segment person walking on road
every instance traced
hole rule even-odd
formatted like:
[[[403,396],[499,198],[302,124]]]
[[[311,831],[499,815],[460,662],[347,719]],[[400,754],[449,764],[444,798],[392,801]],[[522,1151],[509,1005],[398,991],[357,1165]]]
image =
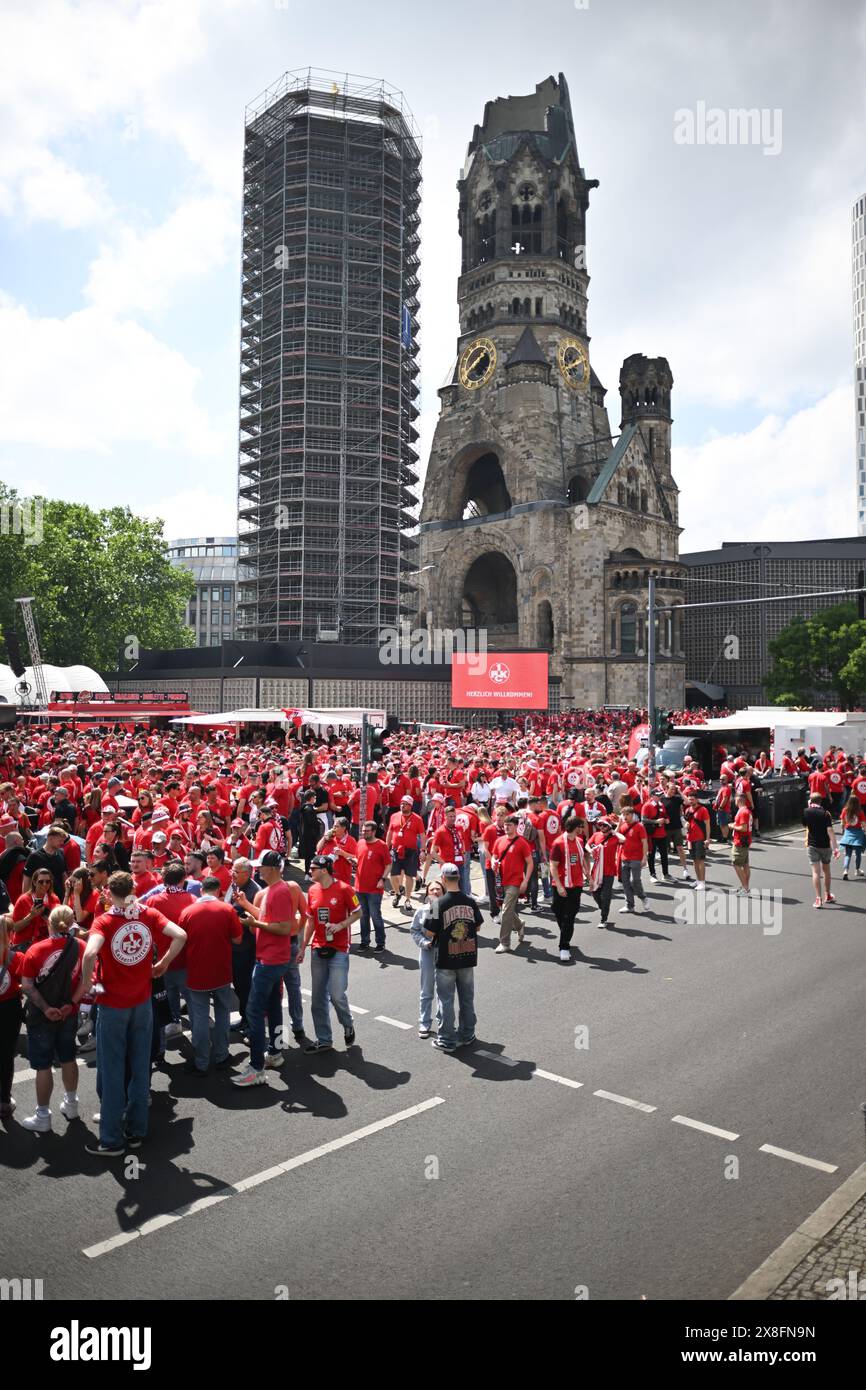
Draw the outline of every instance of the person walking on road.
[[[732,823],[732,832],[731,861],[740,884],[739,892],[748,893],[750,888],[750,863],[749,854],[753,831],[754,816],[747,797],[741,793],[736,799],[737,811]]]
[[[518,899],[526,892],[534,867],[533,855],[530,846],[518,833],[518,817],[512,814],[507,817],[505,823],[506,833],[495,840],[493,847],[493,865],[502,886],[503,905],[501,911],[500,938],[495,953],[505,953],[511,949],[511,933],[516,930],[519,945],[523,943],[525,927],[517,912]]]
[[[442,881],[437,879],[428,884],[426,892],[427,900],[416,912],[410,927],[410,933],[419,950],[420,987],[418,1035],[422,1038],[428,1038],[432,1032],[432,1005],[435,993],[436,961],[435,943],[425,928],[429,926],[433,901],[440,899],[444,892]]]
[[[831,858],[838,858],[840,852],[835,839],[832,814],[824,804],[825,799],[820,790],[816,790],[811,793],[807,807],[803,814],[805,833],[804,841],[807,851],[815,895],[814,908],[819,909],[826,903],[834,903],[836,899],[831,891]]]
[[[552,906],[559,928],[559,957],[561,962],[569,962],[576,915],[580,907],[582,888],[591,866],[584,840],[578,834],[578,817],[571,815],[566,817],[563,833],[554,840],[550,853],[550,869],[554,890]]]
[[[621,914],[634,912],[641,914],[646,908],[646,894],[642,883],[641,872],[648,859],[648,837],[646,829],[637,818],[636,809],[632,806],[624,808],[615,834],[621,845],[620,860],[620,875],[627,904],[619,910]]]
[[[347,996],[350,957],[349,953],[352,925],[361,918],[360,904],[353,888],[334,879],[331,859],[325,856],[314,856],[311,865],[313,884],[308,893],[306,930],[298,961],[302,962],[307,946],[311,946],[311,966],[312,988],[311,1011],[315,1029],[315,1040],[308,1043],[305,1050],[309,1053],[331,1050],[333,1046],[330,1013],[331,1004],[343,1028],[346,1048],[355,1043],[354,1023]]]
[[[443,896],[432,901],[430,921],[425,930],[433,942],[436,953],[436,988],[438,999],[438,1035],[431,1044],[442,1052],[453,1053],[459,1047],[475,1044],[476,1015],[474,1001],[474,973],[478,956],[477,931],[483,920],[481,911],[474,899],[460,890],[461,873],[458,865],[447,863],[442,867]],[[459,1005],[459,1021],[455,1017],[455,994]]]
[[[179,924],[187,934],[186,955],[187,993],[194,1057],[186,1066],[185,1071],[199,1075],[207,1075],[211,1066],[211,1044],[213,1048],[213,1067],[219,1069],[230,1066],[229,1046],[232,997],[232,947],[241,944],[243,927],[233,908],[219,898],[221,883],[216,876],[209,875],[203,880],[201,896],[182,911]],[[213,1002],[214,1024],[211,1037],[210,1003]]]
[[[852,795],[845,805],[841,813],[842,836],[840,844],[844,851],[844,863],[842,879],[847,881],[851,858],[854,856],[856,877],[861,878],[865,877],[861,868],[861,859],[864,847],[866,847],[866,816],[857,796]]]

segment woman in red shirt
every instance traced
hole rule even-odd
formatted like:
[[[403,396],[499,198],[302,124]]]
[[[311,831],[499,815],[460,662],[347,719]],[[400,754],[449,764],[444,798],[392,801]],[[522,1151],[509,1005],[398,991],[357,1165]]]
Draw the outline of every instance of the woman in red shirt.
[[[851,856],[855,856],[855,871],[858,878],[865,877],[860,867],[863,850],[866,845],[866,816],[857,795],[851,795],[844,807],[841,814],[842,835],[840,841],[844,854],[844,864],[842,879],[847,881]]]
[[[24,952],[11,953],[10,928],[11,919],[3,915],[0,919],[0,1117],[5,1118],[11,1115],[15,1107],[11,1091],[14,1074],[14,1065],[22,1018],[20,982],[20,969],[26,956]]]

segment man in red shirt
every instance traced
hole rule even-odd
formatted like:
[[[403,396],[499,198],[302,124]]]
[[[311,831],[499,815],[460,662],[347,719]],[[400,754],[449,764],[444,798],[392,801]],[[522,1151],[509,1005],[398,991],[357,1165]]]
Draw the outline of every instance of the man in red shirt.
[[[649,840],[646,829],[638,819],[634,806],[625,806],[615,834],[621,845],[619,858],[621,879],[627,904],[619,910],[621,914],[634,912],[641,914],[646,908],[646,897],[642,884],[641,871],[647,861]]]
[[[112,874],[109,880],[112,908],[95,919],[85,950],[81,979],[73,1003],[90,991],[96,959],[100,961],[103,992],[100,997],[97,1036],[97,1077],[100,1089],[100,1137],[86,1145],[87,1152],[102,1157],[120,1156],[127,1147],[138,1148],[147,1133],[153,1011],[151,1000],[152,978],[163,976],[186,942],[185,932],[154,909],[135,900],[132,876],[122,871]],[[154,950],[161,954],[154,964]]]
[[[731,851],[731,860],[741,885],[741,891],[748,893],[750,885],[750,872],[749,849],[752,840],[753,822],[753,813],[746,796],[741,794],[736,797],[737,811],[732,824],[733,840]]]
[[[152,856],[149,850],[135,850],[131,857],[130,868],[133,876],[134,890],[136,897],[141,897],[151,889],[160,886],[160,879],[152,870]]]
[[[710,831],[710,813],[699,801],[696,792],[689,792],[686,797],[683,815],[687,823],[687,842],[690,855],[692,859],[696,878],[695,890],[705,890],[706,852]]]
[[[299,1042],[304,1036],[299,971],[301,953],[298,947],[299,933],[306,916],[306,899],[299,885],[282,879],[283,859],[276,851],[267,851],[258,863],[259,874],[266,887],[257,893],[252,904],[241,890],[234,897],[242,924],[256,928],[256,959],[246,1006],[246,1016],[250,1042],[250,1058],[247,1070],[232,1079],[234,1084],[243,1087],[266,1083],[265,1067],[279,1068],[284,1062],[281,992],[282,984],[286,983],[290,1016],[295,1037]],[[268,1025],[269,1051],[265,1054],[265,1021]]]
[[[165,871],[163,889],[148,898],[148,905],[160,913],[170,921],[179,924],[184,911],[198,899],[185,889],[186,873],[182,864],[169,864]],[[185,946],[173,961],[170,969],[165,972],[164,983],[172,1015],[172,1022],[164,1026],[165,1039],[181,1035],[183,1031],[180,1008],[182,992],[185,996],[187,985]]]
[[[399,810],[390,817],[385,842],[392,854],[391,881],[393,907],[399,907],[401,894],[406,895],[402,910],[412,915],[411,898],[419,868],[420,854],[424,836],[424,825],[421,817],[413,812],[411,794],[407,793],[402,796]]]
[[[194,1060],[186,1064],[185,1071],[205,1076],[210,1070],[211,1058],[210,1004],[213,1001],[214,1020],[213,1033],[213,1067],[219,1070],[230,1065],[229,1040],[232,999],[232,944],[239,944],[242,938],[242,928],[235,910],[219,898],[221,886],[217,878],[210,874],[203,880],[200,898],[187,907],[181,916],[180,924],[188,936],[185,949],[189,1008]]]
[[[560,931],[559,952],[561,962],[571,962],[570,948],[573,935],[576,915],[579,910],[583,884],[590,868],[590,862],[583,839],[578,834],[578,818],[572,814],[566,818],[563,833],[555,839],[550,851],[550,871],[554,889],[553,909]]]
[[[332,857],[334,867],[334,877],[344,883],[352,885],[357,860],[358,841],[349,834],[349,820],[345,817],[338,817],[331,828],[321,838],[316,847],[316,854]]]
[[[666,809],[660,795],[655,797],[648,792],[640,807],[641,822],[646,830],[648,837],[648,862],[650,883],[657,883],[655,860],[657,851],[661,861],[662,879],[669,879],[668,850],[667,840],[668,830],[668,818]]]
[[[369,949],[371,921],[375,935],[374,951],[379,952],[385,950],[385,929],[382,913],[382,900],[391,859],[391,855],[385,842],[377,837],[376,821],[367,820],[362,827],[362,839],[358,846],[355,882],[355,890],[360,906],[360,950]]]
[[[312,988],[311,1010],[317,1038],[306,1046],[307,1053],[331,1050],[333,1045],[330,1012],[331,1003],[343,1028],[346,1047],[353,1046],[355,1039],[354,1023],[347,997],[349,966],[349,951],[352,925],[360,918],[360,904],[353,889],[333,879],[331,860],[325,856],[315,856],[311,863],[312,886],[308,894],[305,936],[299,959],[303,959],[307,946],[311,946],[311,966]]]
[[[351,793],[348,803],[349,812],[351,817],[350,833],[357,839],[359,828],[365,820],[374,819],[380,804],[380,796],[378,788],[378,780],[375,772],[369,772],[367,778],[367,785],[364,790],[362,802],[362,790],[359,786]]]
[[[533,855],[528,843],[518,832],[518,817],[510,814],[505,821],[506,833],[495,840],[493,847],[493,864],[502,886],[503,896],[499,942],[496,948],[496,953],[508,952],[511,948],[511,933],[516,930],[519,945],[523,943],[525,928],[517,913],[517,903],[520,896],[526,892],[534,867]]]
[[[601,919],[598,925],[600,929],[608,927],[611,901],[617,870],[617,861],[619,850],[619,842],[614,833],[615,824],[612,819],[604,817],[596,823],[597,827],[590,839],[590,845],[595,847],[595,853],[601,853],[603,857],[601,881],[593,896],[600,912]]]

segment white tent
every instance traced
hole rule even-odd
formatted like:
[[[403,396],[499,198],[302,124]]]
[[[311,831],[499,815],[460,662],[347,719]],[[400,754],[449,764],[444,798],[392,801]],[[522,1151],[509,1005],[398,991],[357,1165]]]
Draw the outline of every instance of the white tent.
[[[108,693],[108,688],[101,676],[87,666],[77,664],[66,668],[44,663],[43,668],[46,689],[50,699],[55,691],[79,693],[84,690],[96,693]],[[26,667],[23,678],[16,677],[8,665],[0,663],[0,702],[19,705],[22,697],[16,692],[16,687],[22,679],[30,685],[32,699],[37,692],[32,667]]]
[[[330,726],[337,731],[341,728],[360,729],[365,713],[371,726],[384,728],[387,717],[384,710],[369,710],[353,707],[337,707],[317,710],[305,708],[290,709],[277,708],[255,709],[247,708],[212,714],[202,714],[175,718],[170,721],[175,726],[220,726],[247,723],[279,723],[285,727],[289,726],[293,719],[299,718],[303,724],[313,727],[321,734]]]
[[[170,720],[171,724],[181,726],[201,726],[210,727],[246,723],[280,723],[284,725],[288,723],[284,710],[279,708],[269,709],[242,708],[234,710],[211,714],[202,714],[179,717]]]

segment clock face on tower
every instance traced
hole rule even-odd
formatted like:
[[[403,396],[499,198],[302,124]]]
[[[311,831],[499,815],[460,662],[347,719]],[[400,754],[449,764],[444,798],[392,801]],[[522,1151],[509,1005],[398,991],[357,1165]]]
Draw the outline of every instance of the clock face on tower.
[[[566,338],[561,341],[557,350],[557,363],[565,385],[574,390],[588,385],[590,377],[589,359],[586,349],[578,339]]]
[[[478,338],[465,347],[460,357],[459,366],[459,381],[464,388],[472,390],[477,389],[485,385],[492,375],[496,365],[497,355],[494,343],[489,338]]]

